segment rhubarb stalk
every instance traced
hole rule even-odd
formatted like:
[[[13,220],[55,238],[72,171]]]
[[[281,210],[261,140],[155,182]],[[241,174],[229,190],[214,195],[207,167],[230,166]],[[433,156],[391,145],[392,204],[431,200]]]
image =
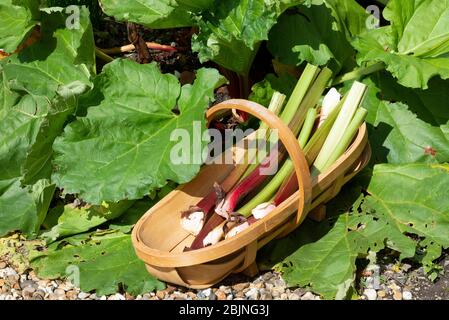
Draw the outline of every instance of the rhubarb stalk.
[[[331,130],[313,165],[312,174],[317,175],[323,171],[329,158],[340,142],[354,115],[358,107],[364,96],[367,87],[362,83],[355,81],[351,88],[339,114],[333,125]]]

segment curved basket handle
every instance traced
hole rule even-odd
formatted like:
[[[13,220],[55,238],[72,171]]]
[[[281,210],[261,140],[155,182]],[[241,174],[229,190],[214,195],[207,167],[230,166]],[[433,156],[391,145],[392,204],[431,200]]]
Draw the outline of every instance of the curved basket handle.
[[[264,122],[272,129],[278,130],[279,139],[280,139],[287,151],[289,156],[293,163],[299,187],[299,193],[298,212],[296,218],[296,224],[299,224],[302,220],[303,216],[307,213],[312,197],[312,186],[309,167],[304,154],[299,146],[296,138],[287,125],[272,112],[261,105],[247,100],[239,99],[230,99],[214,106],[207,111],[206,117],[209,124],[216,114],[229,109],[235,109],[246,112]]]

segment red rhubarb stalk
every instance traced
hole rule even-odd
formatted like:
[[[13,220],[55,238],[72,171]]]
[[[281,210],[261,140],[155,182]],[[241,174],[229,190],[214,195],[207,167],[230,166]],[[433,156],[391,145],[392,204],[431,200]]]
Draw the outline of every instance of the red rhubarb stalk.
[[[263,174],[272,166],[273,161],[282,161],[282,159],[285,155],[285,148],[281,147],[278,152],[277,143],[276,146],[271,150],[269,155],[257,166],[255,170],[251,172],[248,176],[238,183],[226,196],[215,209],[215,212],[221,216],[227,219],[231,213],[233,213],[236,207],[240,200],[244,198],[247,194],[258,187],[267,179],[268,175]]]

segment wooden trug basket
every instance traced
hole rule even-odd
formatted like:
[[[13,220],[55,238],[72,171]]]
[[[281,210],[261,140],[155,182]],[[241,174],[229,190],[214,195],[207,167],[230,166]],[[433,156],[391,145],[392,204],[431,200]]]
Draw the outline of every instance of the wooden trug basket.
[[[311,181],[309,169],[306,158],[300,148],[294,135],[280,119],[266,108],[256,103],[245,100],[233,99],[221,103],[208,110],[206,116],[209,123],[217,114],[234,109],[244,111],[267,123],[270,128],[278,130],[279,137],[293,162],[300,188],[296,193],[286,200],[271,213],[234,237],[222,241],[215,245],[183,253],[184,248],[189,246],[195,238],[180,226],[180,212],[195,204],[212,190],[214,182],[221,183],[236,165],[222,164],[204,165],[197,176],[190,182],[180,186],[161,200],[141,217],[133,229],[132,240],[137,256],[145,262],[148,271],[157,278],[167,282],[191,288],[201,289],[214,285],[232,273],[244,272],[254,276],[258,271],[255,261],[257,250],[273,239],[283,237],[298,227],[312,209],[323,211],[324,204],[337,195],[343,185],[361,170],[368,162],[371,155],[371,150],[368,143],[366,124],[361,126],[356,137],[348,149],[327,172],[318,176],[316,180]],[[233,152],[232,149],[224,152]]]

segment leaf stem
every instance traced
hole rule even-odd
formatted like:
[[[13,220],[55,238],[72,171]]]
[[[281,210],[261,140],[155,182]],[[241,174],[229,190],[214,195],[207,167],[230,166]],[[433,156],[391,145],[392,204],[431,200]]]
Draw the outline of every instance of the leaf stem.
[[[372,65],[366,67],[358,68],[350,72],[336,78],[332,85],[335,85],[342,84],[342,83],[353,80],[356,80],[362,77],[376,72],[384,69],[385,68],[385,64],[383,62],[379,62]]]
[[[105,53],[100,49],[96,47],[95,49],[95,53],[97,57],[104,61],[108,63],[114,61],[114,58],[113,58]]]

